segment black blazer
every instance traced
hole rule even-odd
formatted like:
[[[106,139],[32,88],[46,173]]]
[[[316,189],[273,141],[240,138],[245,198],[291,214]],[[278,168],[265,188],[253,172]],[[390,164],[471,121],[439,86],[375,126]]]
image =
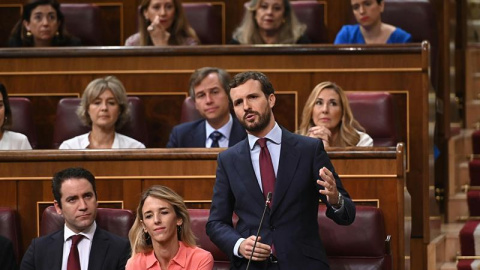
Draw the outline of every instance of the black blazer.
[[[268,209],[260,232],[261,242],[274,245],[279,263],[280,269],[307,269],[324,270],[329,269],[327,258],[324,247],[319,235],[317,218],[319,199],[326,203],[327,207],[326,215],[338,224],[347,225],[353,223],[356,213],[355,206],[344,188],[329,159],[320,140],[298,135],[282,129],[282,139],[279,163],[271,209]],[[219,154],[217,170],[209,219],[206,227],[207,233],[212,241],[231,258],[231,269],[245,269],[248,259],[236,257],[233,253],[234,246],[239,238],[246,238],[256,234],[264,208],[265,200],[258,183],[252,164],[248,140],[246,139],[236,145]],[[337,187],[344,197],[344,211],[335,212],[327,201],[326,196],[319,193],[320,186],[315,182],[319,177],[319,170],[323,167],[328,168],[335,176]],[[249,269],[269,269],[265,262],[253,262]],[[238,223],[234,229],[232,225],[233,211],[238,217]]]
[[[168,148],[197,148],[205,148],[205,140],[206,136],[205,119],[194,121],[180,124],[174,127],[170,135],[169,141],[166,146]],[[236,117],[232,116],[233,122],[229,140],[229,147],[234,145],[245,138],[246,138],[246,132],[239,122]]]
[[[127,261],[130,256],[130,246],[128,240],[101,229],[98,225],[94,235],[89,258],[89,270],[124,270]],[[45,236],[33,239],[31,244],[23,257],[20,268],[22,270],[56,270],[61,269],[63,255],[64,229]]]

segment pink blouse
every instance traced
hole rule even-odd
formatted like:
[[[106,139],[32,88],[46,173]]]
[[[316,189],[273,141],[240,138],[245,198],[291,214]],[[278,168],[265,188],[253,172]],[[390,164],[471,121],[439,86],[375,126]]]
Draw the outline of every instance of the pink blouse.
[[[211,253],[198,247],[189,247],[180,241],[179,249],[177,253],[170,262],[167,269],[172,270],[196,269],[201,270],[212,270],[214,263],[213,257]],[[153,250],[147,253],[138,253],[128,260],[126,267],[126,270],[161,270],[160,265],[156,258]]]

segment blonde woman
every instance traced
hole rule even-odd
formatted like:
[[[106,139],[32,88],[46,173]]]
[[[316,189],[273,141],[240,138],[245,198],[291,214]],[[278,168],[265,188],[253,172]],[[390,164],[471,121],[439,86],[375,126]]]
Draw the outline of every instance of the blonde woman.
[[[368,146],[373,146],[373,139],[366,133],[364,129],[354,118],[346,96],[342,88],[332,82],[327,81],[319,84],[314,88],[307,100],[302,115],[302,120],[300,128],[296,133],[311,137],[321,139],[325,147]]]
[[[195,237],[192,232],[190,219],[188,211],[182,197],[168,187],[156,185],[151,187],[142,193],[140,202],[137,208],[136,219],[129,233],[130,245],[131,243],[132,256],[127,263],[126,270],[170,270],[183,269],[212,270],[214,262],[212,254],[196,246]]]
[[[300,23],[296,17],[288,0],[252,0],[249,5],[242,22],[240,26],[235,30],[231,44],[306,44],[311,42],[305,34],[306,26]]]

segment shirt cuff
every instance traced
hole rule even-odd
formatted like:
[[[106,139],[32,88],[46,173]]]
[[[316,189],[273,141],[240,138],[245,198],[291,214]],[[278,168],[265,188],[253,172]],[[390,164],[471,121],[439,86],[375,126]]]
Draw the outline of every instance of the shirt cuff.
[[[238,257],[240,258],[244,258],[243,257],[238,251],[239,251],[240,244],[246,239],[244,238],[239,238],[236,243],[233,250],[233,254]]]

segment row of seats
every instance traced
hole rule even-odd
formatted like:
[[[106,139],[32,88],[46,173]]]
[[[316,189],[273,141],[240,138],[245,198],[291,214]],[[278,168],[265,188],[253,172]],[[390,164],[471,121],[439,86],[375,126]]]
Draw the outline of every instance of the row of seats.
[[[320,205],[318,214],[319,232],[323,240],[332,269],[383,269],[387,270],[392,269],[392,256],[390,250],[390,236],[386,235],[383,214],[379,208],[367,206],[357,206],[357,212],[355,222],[349,226],[339,226],[325,216],[326,206]],[[215,269],[229,269],[229,258],[214,245],[206,234],[205,229],[209,214],[209,209],[189,209],[193,231],[198,240],[198,245],[212,253],[215,261]],[[129,210],[119,209],[99,208],[96,220],[97,224],[102,228],[123,237],[128,237],[128,232],[134,222],[134,214]],[[0,208],[0,234],[10,239],[14,244],[17,257],[19,248],[18,229],[14,211],[7,208]],[[61,229],[64,223],[63,217],[56,212],[54,206],[49,206],[44,210],[40,223],[40,236],[46,235]]]
[[[437,38],[436,23],[432,6],[428,0],[385,0],[385,10],[382,16],[382,20],[387,23],[397,26],[412,34],[412,38],[413,42],[420,42],[424,40],[429,40],[436,48]],[[230,38],[225,36],[225,9],[223,4],[221,5],[213,3],[183,3],[185,14],[191,25],[195,30],[200,39],[203,44],[224,44]],[[62,4],[61,9],[65,16],[66,20],[66,26],[68,31],[81,39],[83,44],[87,46],[99,46],[104,44],[101,31],[102,20],[100,7],[93,4]],[[301,22],[307,25],[307,35],[313,43],[328,43],[325,13],[326,14],[326,5],[321,1],[303,0],[305,1],[292,1],[291,4],[294,11]],[[405,20],[405,14],[410,14],[409,19]],[[354,19],[352,14],[351,23],[355,23]]]
[[[367,132],[374,139],[374,146],[395,146],[399,139],[397,125],[399,121],[397,121],[395,115],[392,95],[386,92],[351,92],[347,94],[355,118],[363,125]],[[52,148],[57,149],[63,141],[88,132],[89,128],[81,123],[76,114],[76,110],[80,103],[80,98],[64,98],[59,101],[57,107],[53,138]],[[29,99],[22,97],[10,97],[13,119],[13,125],[12,130],[26,135],[29,139],[31,145],[35,149],[37,145],[37,136],[34,126],[32,104]],[[149,146],[149,139],[144,104],[140,98],[133,96],[129,96],[128,99],[131,110],[131,118],[118,132],[136,139],[146,145]],[[201,118],[200,114],[195,108],[194,101],[188,96],[182,104],[181,115],[181,122],[193,121]]]
[[[397,121],[395,115],[392,95],[386,92],[351,92],[347,94],[355,118],[363,125],[367,132],[374,139],[374,146],[395,146],[399,139],[397,125],[399,121]],[[80,98],[64,98],[59,101],[57,107],[52,148],[58,148],[63,141],[88,132],[89,128],[81,123],[76,114],[76,110],[80,103]],[[22,97],[10,97],[13,119],[13,125],[12,130],[26,135],[34,149],[37,147],[37,137],[33,120],[34,113],[29,99]],[[118,132],[136,139],[146,145],[149,146],[149,139],[144,104],[140,98],[133,96],[129,96],[128,99],[131,110],[131,119]],[[201,118],[200,114],[195,108],[194,101],[188,96],[182,105],[181,114],[181,122],[193,121]]]

